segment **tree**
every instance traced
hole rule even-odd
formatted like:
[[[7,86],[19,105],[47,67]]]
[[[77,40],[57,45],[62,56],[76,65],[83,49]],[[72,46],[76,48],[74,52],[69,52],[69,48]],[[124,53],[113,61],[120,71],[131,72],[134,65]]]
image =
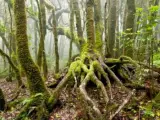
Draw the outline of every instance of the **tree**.
[[[45,79],[47,78],[48,70],[47,64],[46,61],[47,63],[46,58],[45,49],[44,45],[45,46],[44,44],[46,32],[46,18],[45,7],[44,0],[40,0],[40,2],[38,2],[38,0],[37,1],[37,4],[39,9],[39,13],[38,17],[39,15],[39,19],[40,35],[40,40],[38,54],[37,63],[41,71],[41,67],[43,67],[43,70]]]
[[[135,15],[136,11],[135,4],[135,0],[127,0],[127,9],[128,7],[127,12],[126,24],[125,26],[126,34],[128,34],[126,37],[127,40],[126,41],[127,44],[124,46],[127,46],[123,49],[125,49],[124,52],[125,50],[125,55],[127,55],[131,57],[132,57],[132,54],[130,53],[133,53],[133,46],[132,48],[133,44],[134,35],[135,27]]]
[[[57,29],[57,25],[55,13],[55,9],[54,7],[52,11],[53,17],[53,23],[52,21],[53,27],[54,41],[55,50],[54,48],[55,54],[55,60],[56,58],[55,63],[55,73],[58,73],[59,71],[59,58],[58,45],[58,38]]]
[[[15,0],[14,7],[15,22],[16,28],[16,35],[17,45],[18,51],[17,51],[19,59],[21,65],[24,70],[27,77],[27,80],[29,88],[30,94],[34,96],[31,97],[31,101],[24,106],[24,108],[19,115],[18,114],[17,120],[21,120],[24,116],[25,114],[29,112],[29,108],[32,106],[37,106],[37,109],[34,109],[38,112],[35,114],[36,118],[37,119],[41,119],[46,117],[47,111],[46,105],[49,105],[48,100],[50,97],[50,95],[47,89],[44,84],[44,82],[40,74],[38,67],[33,61],[30,54],[28,46],[28,42],[26,21],[25,1],[26,0]],[[39,113],[40,112],[42,113]]]
[[[98,50],[99,48],[99,51],[103,51],[102,50],[103,46],[102,48],[103,41],[102,40],[103,29],[102,25],[103,27],[102,18],[101,12],[102,14],[101,9],[101,4],[100,0],[94,0],[94,15],[95,27],[95,31],[96,35],[94,36],[96,36],[95,41],[96,39],[96,46]]]
[[[79,40],[79,43],[81,47],[83,46],[84,42],[83,34],[82,27],[81,16],[80,12],[79,5],[78,1],[75,0],[73,3],[74,13],[76,17],[76,24],[77,32]]]
[[[34,14],[32,7],[25,6],[30,3],[25,4],[25,0],[15,0],[11,10],[14,9],[14,14],[16,31],[17,51],[18,57],[22,70],[24,71],[27,78],[28,89],[31,95],[21,103],[23,108],[21,109],[20,113],[15,120],[32,119],[39,120],[44,119],[48,119],[49,114],[53,109],[58,100],[62,90],[66,85],[72,89],[66,89],[77,98],[75,104],[80,103],[80,109],[83,115],[83,119],[89,120],[91,119],[102,120],[106,118],[110,120],[115,119],[128,102],[132,102],[131,98],[135,91],[134,89],[145,91],[147,97],[150,95],[156,96],[153,100],[159,103],[159,89],[152,85],[139,80],[142,76],[140,75],[143,71],[138,72],[142,67],[152,69],[150,73],[153,79],[153,71],[160,73],[160,68],[153,68],[153,39],[149,40],[151,36],[153,37],[155,31],[154,29],[157,23],[156,21],[157,17],[156,16],[158,8],[157,6],[152,6],[148,9],[149,13],[140,15],[145,15],[148,17],[142,17],[136,16],[135,9],[138,3],[132,5],[130,4],[137,1],[131,0],[122,1],[112,0],[108,0],[104,1],[100,0],[85,0],[87,1],[70,0],[68,4],[70,11],[61,4],[61,1],[56,2],[45,0],[28,1],[33,5],[37,2]],[[124,41],[126,36],[128,38],[128,42],[132,41],[136,45],[141,42],[141,44],[146,43],[143,39],[147,39],[147,46],[152,46],[152,55],[148,54],[149,57],[152,57],[152,66],[148,66],[140,61],[136,61],[129,57],[134,52],[129,49],[135,49],[135,47],[126,47]],[[48,86],[48,81],[45,83],[41,73],[42,64],[44,74],[45,70],[46,59],[53,62],[53,58],[49,57],[52,53],[48,52],[49,55],[45,56],[45,49],[44,45],[45,35],[47,45],[51,51],[54,49],[55,53],[55,72],[60,76],[57,81]],[[63,35],[70,39],[66,46],[69,48],[69,63],[62,74],[59,68],[59,64],[61,61],[59,54],[58,41],[65,44],[63,39],[59,39],[58,35]],[[7,59],[9,63],[12,67],[16,75],[16,79],[19,81],[19,85],[22,84],[20,73],[20,69],[16,65],[14,61],[5,52],[0,49],[0,54]],[[115,85],[126,94],[128,95],[121,104],[119,102],[115,102],[114,98],[117,96],[114,93]],[[33,61],[31,55],[36,54],[32,45],[32,44],[37,43],[37,38],[40,38],[39,50],[38,54],[39,58],[38,65]],[[120,48],[125,47],[125,53],[129,56],[121,56],[115,59],[115,54],[116,50],[115,47]],[[8,40],[3,30],[0,29],[1,36],[7,47]],[[35,28],[39,28],[40,29],[34,29],[33,35],[30,26],[27,22],[36,24]],[[5,102],[4,96],[0,88],[0,101]],[[76,45],[78,49],[77,55],[73,56],[73,50]],[[136,20],[140,20],[137,26],[137,31],[134,31]],[[126,4],[129,8],[128,11],[122,10]],[[48,87],[54,87],[53,92],[46,88]],[[137,9],[141,14],[143,10],[141,7]],[[17,104],[17,100],[8,105]],[[4,110],[4,106],[0,104],[0,109]],[[96,99],[92,94],[97,92]],[[150,1],[157,4],[158,0]],[[134,102],[138,101],[135,95]],[[46,35],[46,27],[49,31]],[[105,38],[106,44],[102,44]],[[18,103],[22,101],[22,99],[18,99]],[[104,11],[104,16],[102,16],[102,10]],[[140,45],[138,49],[143,50]],[[143,35],[150,36],[144,38]],[[48,42],[48,36],[50,37],[50,41]],[[11,50],[9,45],[7,50]],[[39,31],[39,37],[36,35]],[[105,47],[105,56],[103,49]],[[104,4],[104,8],[100,7]],[[63,17],[63,13],[67,13]],[[145,20],[145,24],[141,21]],[[147,80],[147,82],[155,82]],[[153,105],[148,105],[154,107],[154,102]],[[9,33],[10,30],[5,32]],[[67,7],[67,1],[65,5]],[[55,48],[51,48],[53,45]]]
[[[115,40],[116,36],[115,38],[115,33],[116,29],[115,31],[116,25],[116,5],[117,1],[116,3],[117,0],[112,0],[110,4],[110,11],[108,21],[108,44],[109,52],[108,50],[109,56],[112,56],[113,58],[114,54],[113,56],[115,44]]]

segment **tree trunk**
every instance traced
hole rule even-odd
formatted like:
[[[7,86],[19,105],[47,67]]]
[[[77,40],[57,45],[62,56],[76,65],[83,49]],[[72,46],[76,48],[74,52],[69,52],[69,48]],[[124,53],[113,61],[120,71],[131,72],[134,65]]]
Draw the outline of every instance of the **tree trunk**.
[[[136,11],[135,6],[135,0],[127,0],[127,7],[128,7],[127,11],[127,15],[125,28],[126,32],[128,35],[126,37],[126,42],[125,42],[126,44],[124,49],[125,55],[132,57],[133,55],[133,42],[134,36],[133,32],[134,34],[135,21],[134,23],[135,19],[135,15]]]
[[[69,54],[69,60],[68,58],[69,65],[71,63],[72,53],[72,44],[74,40],[74,32],[73,34],[74,28],[74,17],[73,4],[73,0],[70,0],[70,12],[71,10],[70,17],[70,27],[71,37],[70,41]]]
[[[80,45],[82,48],[82,44],[83,45],[85,41],[84,41],[82,28],[81,17],[79,6],[78,2],[79,1],[75,0],[73,1],[73,5],[74,13],[76,17],[76,24],[77,32],[79,40]]]
[[[101,9],[101,4],[100,0],[94,0],[94,14],[95,28],[95,35],[96,39],[95,37],[96,46],[97,50],[101,52],[102,52],[102,47],[103,49],[102,44],[103,44],[102,39],[103,30],[102,26],[103,26],[102,20]]]
[[[86,7],[86,23],[87,35],[87,39],[88,49],[89,51],[93,51],[93,50],[95,46],[95,34],[94,30],[95,32],[94,25],[94,18],[93,5],[94,5],[93,0],[87,0]]]
[[[15,19],[16,31],[17,49],[18,49],[17,51],[20,63],[26,74],[28,82],[30,93],[33,95],[37,93],[43,93],[47,95],[49,95],[49,94],[45,86],[42,78],[40,74],[40,72],[38,68],[33,61],[30,54],[28,44],[27,30],[26,21],[25,0],[15,0],[14,9]]]
[[[116,24],[116,4],[117,0],[111,0],[111,7],[108,20],[108,39],[109,39],[108,43],[109,41],[108,45],[109,51],[109,56],[110,54],[113,58],[114,54],[113,56],[115,44],[115,38]]]
[[[45,52],[45,44],[44,40],[45,42],[46,28],[46,16],[45,7],[44,0],[40,0],[40,2],[37,1],[37,3],[39,11],[39,18],[40,34],[40,40],[38,54],[38,59],[37,63],[41,71],[41,67],[43,67],[44,78],[46,79],[47,78],[48,70]]]
[[[59,58],[58,45],[58,40],[57,27],[56,19],[54,7],[52,11],[53,17],[53,29],[54,39],[55,53],[55,60],[56,58],[55,65],[55,72],[58,73],[59,71]]]

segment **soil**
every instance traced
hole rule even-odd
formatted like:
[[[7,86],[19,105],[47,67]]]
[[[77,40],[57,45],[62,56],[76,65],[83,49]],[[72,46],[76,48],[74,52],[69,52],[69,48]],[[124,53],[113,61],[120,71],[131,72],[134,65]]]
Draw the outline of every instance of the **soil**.
[[[59,100],[54,109],[50,114],[49,120],[76,120],[77,118],[83,120],[83,110],[84,105],[81,104],[79,99],[81,98],[75,93],[77,92],[69,92],[72,91],[72,88],[71,88],[67,86],[62,90]],[[118,114],[114,120],[132,120],[127,116],[132,116],[133,120],[135,120],[142,120],[137,118],[141,116],[141,115],[138,110],[139,103],[133,103],[133,99],[131,99],[129,103],[128,102],[127,107]],[[16,81],[10,82],[6,82],[6,80],[4,79],[0,79],[0,87],[4,93],[7,102],[11,101],[11,100],[13,97],[14,96],[17,85]],[[101,92],[99,92],[98,88],[95,89],[96,86],[92,86],[87,88],[88,93],[93,100],[99,104],[98,108],[99,107],[103,113],[107,112],[106,111],[105,107],[104,109],[105,103],[103,99],[103,96]],[[111,101],[116,103],[120,106],[128,95],[129,94],[123,91],[116,85],[112,85],[113,100]],[[14,120],[14,119],[19,112],[21,108],[21,106],[16,107],[18,108],[11,108],[11,110],[10,111],[0,112],[0,120]],[[19,97],[18,95],[18,99],[21,98],[27,98],[29,97],[29,93],[27,89],[26,88],[21,91]],[[46,85],[56,80],[51,77],[46,81]],[[141,96],[144,92],[140,91],[142,92],[137,92],[136,95]],[[150,120],[160,120],[160,118],[157,117],[157,119],[147,119]],[[127,109],[134,106],[136,108]],[[24,80],[22,81],[27,81],[23,78]]]

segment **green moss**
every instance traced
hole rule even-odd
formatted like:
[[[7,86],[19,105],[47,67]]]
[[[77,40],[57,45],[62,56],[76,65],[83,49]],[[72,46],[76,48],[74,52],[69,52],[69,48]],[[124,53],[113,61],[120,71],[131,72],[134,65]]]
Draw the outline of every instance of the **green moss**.
[[[102,37],[102,32],[103,34],[102,29],[100,23],[97,23],[97,25],[95,25],[96,39],[96,47],[99,52],[103,51],[102,50],[102,44],[103,46]]]
[[[78,35],[77,40],[79,41],[81,48],[85,42],[83,36],[82,27],[81,20],[80,9],[79,8],[78,1],[74,0],[73,5],[74,13],[76,17],[76,21],[77,33]]]
[[[54,47],[55,55],[56,58],[55,59],[55,72],[58,73],[59,71],[59,57],[58,44],[58,36],[57,29],[57,25],[56,18],[55,11],[53,8],[52,12],[53,16],[53,22],[52,22],[54,26],[53,27],[54,41],[54,45],[55,49]]]
[[[45,119],[48,117],[48,111],[46,111],[45,101],[45,97],[44,94],[39,93],[37,94],[36,94],[32,96],[30,97],[32,98],[26,99],[22,102],[24,105],[24,107],[20,113],[16,118],[16,120],[23,120],[30,119],[31,116],[38,120],[46,118]]]
[[[15,20],[16,30],[16,34],[17,46],[18,50],[17,51],[20,63],[26,74],[28,82],[29,88],[31,94],[41,93],[45,93],[45,94],[49,95],[49,93],[46,88],[44,84],[43,80],[40,74],[40,72],[38,68],[33,61],[30,54],[28,44],[27,30],[26,21],[25,0],[15,0],[14,9]]]
[[[96,48],[100,53],[102,50],[102,43],[103,45],[102,38],[103,28],[102,25],[103,27],[102,23],[103,25],[101,14],[101,9],[98,9],[102,7],[101,6],[100,0],[94,0],[94,15],[95,25],[95,29],[96,43]]]
[[[56,73],[54,76],[54,78],[58,80],[61,76],[60,73]]]
[[[94,15],[93,8],[93,4],[91,0],[87,1],[86,5],[87,3],[86,12],[86,24],[87,38],[88,42],[87,40],[88,43],[89,51],[92,51],[94,49],[95,45],[95,35],[94,31],[95,33],[94,28]]]

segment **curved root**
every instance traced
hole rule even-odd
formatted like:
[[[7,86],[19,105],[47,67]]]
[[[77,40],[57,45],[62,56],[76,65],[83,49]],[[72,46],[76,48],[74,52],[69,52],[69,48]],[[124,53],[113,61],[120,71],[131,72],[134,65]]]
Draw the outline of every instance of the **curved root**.
[[[92,74],[87,74],[87,75],[83,81],[82,82],[80,86],[80,92],[85,100],[86,100],[91,104],[92,104],[94,111],[96,112],[98,116],[101,116],[102,115],[99,109],[98,110],[98,106],[88,95],[85,88],[90,79]]]
[[[55,89],[53,93],[54,95],[54,99],[59,97],[59,94],[61,90],[61,88],[65,86],[65,85],[71,77],[74,78],[75,84],[73,89],[72,92],[79,86],[80,93],[85,101],[90,105],[91,105],[94,112],[95,113],[96,113],[98,117],[102,118],[102,114],[100,109],[98,108],[98,104],[91,99],[88,94],[86,88],[89,81],[92,81],[97,87],[101,88],[102,93],[107,107],[108,102],[113,99],[111,85],[108,75],[114,79],[124,90],[128,92],[129,91],[123,84],[113,71],[107,66],[101,58],[98,57],[100,56],[96,54],[90,55],[90,53],[87,57],[87,53],[86,55],[82,56],[78,59],[75,61],[71,63],[69,70],[67,74],[61,81]],[[104,85],[101,80],[101,75],[105,79],[109,90],[110,97],[108,97],[107,91]],[[78,83],[79,80],[77,79],[80,79],[80,83]],[[98,75],[96,74],[97,72],[98,74]],[[90,113],[89,110],[88,112]],[[71,80],[73,80],[72,78]]]

